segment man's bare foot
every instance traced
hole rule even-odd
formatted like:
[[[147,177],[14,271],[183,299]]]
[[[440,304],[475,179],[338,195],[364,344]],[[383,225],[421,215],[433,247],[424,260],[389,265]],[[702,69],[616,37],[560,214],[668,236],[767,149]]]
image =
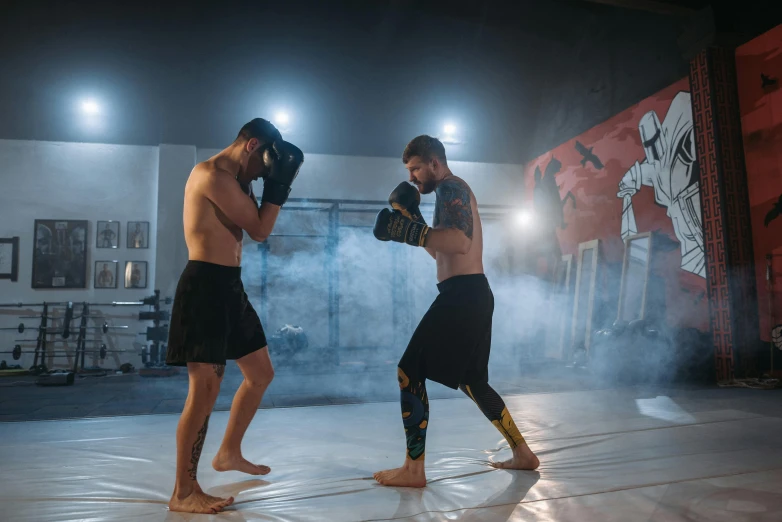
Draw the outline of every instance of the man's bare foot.
[[[539,460],[526,444],[522,444],[513,449],[513,458],[500,462],[492,462],[491,465],[498,469],[531,470],[537,469],[539,465]]]
[[[219,513],[226,507],[232,504],[234,500],[233,497],[225,498],[216,497],[206,494],[198,488],[187,496],[179,495],[175,492],[170,501],[168,506],[170,511],[194,513],[211,514]]]
[[[426,486],[426,479],[423,459],[415,461],[406,458],[405,463],[402,467],[378,472],[374,474],[375,480],[382,485],[396,487],[414,487],[421,488]]]
[[[243,458],[241,454],[231,454],[219,451],[213,460],[212,465],[215,470],[219,472],[232,471],[238,471],[252,475],[266,475],[272,470],[267,466],[254,464]]]

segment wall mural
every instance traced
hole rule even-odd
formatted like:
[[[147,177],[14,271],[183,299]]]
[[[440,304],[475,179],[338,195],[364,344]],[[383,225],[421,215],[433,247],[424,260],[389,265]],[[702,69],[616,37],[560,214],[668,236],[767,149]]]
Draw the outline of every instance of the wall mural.
[[[782,89],[779,82],[782,77],[782,25],[777,27],[738,48],[736,52],[736,64],[739,101],[751,213],[751,219],[755,262],[761,339],[774,342],[776,331],[776,341],[782,349],[782,265],[782,187]],[[769,270],[775,281],[771,292],[766,277]]]
[[[673,99],[662,122],[654,110],[648,112],[641,118],[638,128],[645,155],[643,160],[635,162],[619,183],[617,197],[622,199],[621,237],[624,239],[639,232],[636,223],[632,203],[633,196],[644,186],[653,187],[656,204],[667,208],[666,214],[671,220],[675,235],[681,246],[681,268],[705,278],[705,262],[699,188],[699,174],[694,142],[692,112],[689,92],[680,92]]]
[[[599,238],[608,269],[604,286],[606,317],[616,313],[616,295],[624,247],[623,239],[638,233],[654,232],[658,238],[655,242],[658,251],[654,274],[664,288],[664,316],[670,326],[708,329],[708,305],[706,297],[704,242],[699,187],[699,169],[695,149],[689,81],[685,78],[530,162],[525,169],[525,181],[535,217],[534,244],[538,255],[546,259],[546,269],[551,269],[554,261],[564,254],[577,254],[579,243]]]

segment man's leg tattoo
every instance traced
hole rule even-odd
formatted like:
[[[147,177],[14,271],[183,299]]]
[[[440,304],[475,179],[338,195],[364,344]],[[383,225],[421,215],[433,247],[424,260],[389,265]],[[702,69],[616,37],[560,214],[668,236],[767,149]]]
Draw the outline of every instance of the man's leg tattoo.
[[[208,414],[202,427],[198,433],[192,449],[191,458],[191,467],[188,471],[190,478],[195,481],[197,478],[197,471],[198,465],[205,440],[207,430],[210,417]]]

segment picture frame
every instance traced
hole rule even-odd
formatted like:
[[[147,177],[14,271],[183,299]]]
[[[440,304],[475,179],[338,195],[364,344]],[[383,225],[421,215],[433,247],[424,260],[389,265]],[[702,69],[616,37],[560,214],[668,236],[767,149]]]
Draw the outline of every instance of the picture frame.
[[[651,270],[653,239],[651,231],[627,237],[624,241],[625,248],[616,321],[629,322],[639,319],[644,319],[646,314],[648,287]]]
[[[118,249],[120,242],[120,231],[121,225],[119,221],[108,220],[106,221],[98,220],[96,228],[96,249]]]
[[[117,278],[119,261],[115,260],[94,261],[94,289],[116,289],[118,285]]]
[[[125,266],[125,289],[143,289],[147,288],[148,263],[145,261],[126,261]]]
[[[548,311],[549,323],[546,334],[545,356],[550,359],[563,360],[567,354],[572,332],[572,311],[575,288],[575,260],[572,254],[561,255],[560,260],[557,264],[549,298],[549,307]]]
[[[8,238],[0,238],[0,279],[8,279],[14,282],[18,282],[19,249],[20,238],[16,236]]]
[[[50,219],[35,219],[34,224],[34,232],[31,287],[35,289],[68,289],[87,288],[87,261],[88,221],[84,220]]]
[[[592,321],[594,313],[598,274],[602,264],[600,239],[580,243],[577,260],[576,279],[571,329],[571,352],[582,348],[588,354],[590,349],[592,333]]]
[[[126,235],[127,241],[126,245],[128,249],[145,249],[149,248],[149,222],[143,221],[129,221],[127,224],[127,230]]]

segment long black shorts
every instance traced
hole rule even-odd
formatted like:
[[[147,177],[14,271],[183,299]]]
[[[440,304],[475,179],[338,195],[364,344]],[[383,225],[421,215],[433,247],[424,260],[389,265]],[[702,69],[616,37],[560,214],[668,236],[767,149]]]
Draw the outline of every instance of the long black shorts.
[[[439,294],[418,325],[398,365],[411,380],[431,379],[455,390],[459,385],[488,381],[488,366],[491,343],[492,318],[494,307],[494,297],[485,274],[477,274],[452,277],[438,284]]]
[[[263,348],[267,343],[260,319],[249,301],[241,280],[241,268],[225,266],[199,261],[189,261],[178,282],[171,315],[166,363],[175,366],[184,366],[189,362],[224,364],[229,359],[237,359]]]

